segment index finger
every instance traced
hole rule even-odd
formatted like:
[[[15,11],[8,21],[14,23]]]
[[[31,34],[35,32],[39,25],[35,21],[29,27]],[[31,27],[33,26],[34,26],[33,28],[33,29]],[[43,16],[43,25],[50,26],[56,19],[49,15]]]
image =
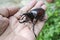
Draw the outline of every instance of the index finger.
[[[31,2],[24,7],[19,10],[14,16],[18,19],[19,19],[21,14],[26,12],[32,8],[36,3],[37,1],[36,0],[32,0]]]

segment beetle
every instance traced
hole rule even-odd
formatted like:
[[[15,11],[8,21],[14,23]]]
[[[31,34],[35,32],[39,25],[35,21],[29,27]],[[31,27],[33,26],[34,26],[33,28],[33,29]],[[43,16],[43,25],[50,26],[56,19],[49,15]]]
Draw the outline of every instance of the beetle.
[[[28,22],[28,20],[29,22],[28,17],[30,20],[33,24],[33,32],[35,35],[36,38],[36,35],[34,31],[34,27],[38,20],[43,21],[43,19],[45,15],[45,10],[41,8],[37,8],[35,9],[34,9],[26,13],[22,14],[22,16],[25,15],[23,16],[27,18],[23,21],[20,21],[20,23]],[[22,19],[23,19],[23,18],[22,17]]]

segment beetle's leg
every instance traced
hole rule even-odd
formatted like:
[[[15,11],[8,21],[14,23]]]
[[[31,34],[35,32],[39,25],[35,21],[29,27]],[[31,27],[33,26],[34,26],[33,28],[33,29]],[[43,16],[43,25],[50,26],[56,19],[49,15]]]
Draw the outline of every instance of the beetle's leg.
[[[26,15],[22,15],[19,21],[21,23],[28,22],[29,20],[27,16]]]
[[[35,36],[36,37],[37,37],[35,33],[34,27],[35,29],[35,24],[33,24],[33,32]]]
[[[34,18],[33,21],[33,32],[35,36],[36,37],[37,37],[35,33],[35,24],[36,24],[38,20]]]

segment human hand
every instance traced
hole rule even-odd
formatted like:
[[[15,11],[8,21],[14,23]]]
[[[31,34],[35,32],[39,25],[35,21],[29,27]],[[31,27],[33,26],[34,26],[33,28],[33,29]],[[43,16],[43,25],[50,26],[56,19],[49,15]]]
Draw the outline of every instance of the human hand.
[[[1,18],[0,19],[1,21],[0,21],[1,23],[0,24],[1,24],[1,26],[0,27],[2,27],[2,25],[4,25],[2,29],[5,28],[7,30],[0,36],[0,40],[35,40],[35,36],[33,32],[31,29],[32,29],[32,23],[23,23],[21,24],[21,23],[20,24],[18,19],[20,18],[20,15],[21,13],[24,13],[33,9],[35,9],[35,8],[40,8],[40,7],[43,8],[44,10],[46,10],[46,6],[45,5],[42,5],[43,3],[42,1],[37,2],[36,0],[32,0],[28,5],[25,6],[26,6],[20,9],[16,7],[11,7],[9,8],[8,6],[7,9],[6,9],[5,12],[3,12],[1,11],[1,14],[2,16],[0,16]],[[35,32],[37,36],[38,34],[42,28],[46,20],[43,21],[38,21],[37,24],[35,25]],[[44,18],[47,19],[47,16],[45,15],[45,17]],[[6,13],[7,15],[5,15]],[[4,22],[4,24],[2,22]],[[8,25],[8,23],[10,24]],[[7,28],[7,26],[9,27]],[[11,16],[11,15],[13,15]],[[3,17],[3,16],[5,16]],[[3,9],[4,10],[4,9]],[[7,11],[6,11],[7,10]],[[18,11],[19,10],[19,11]],[[9,11],[9,12],[8,12]],[[17,11],[18,11],[18,12]],[[7,17],[7,18],[6,18]],[[2,19],[2,20],[1,19]],[[5,24],[5,25],[4,25]],[[6,27],[6,28],[5,28]],[[7,28],[7,29],[6,28]],[[4,30],[3,31],[4,31]]]

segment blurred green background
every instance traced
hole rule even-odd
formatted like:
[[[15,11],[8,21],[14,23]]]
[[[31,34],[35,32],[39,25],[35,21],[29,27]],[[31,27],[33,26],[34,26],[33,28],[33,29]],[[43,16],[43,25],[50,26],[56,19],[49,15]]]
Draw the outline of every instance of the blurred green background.
[[[45,24],[42,30],[39,34],[37,38],[37,40],[60,40],[60,0],[55,0],[55,2],[54,3],[50,3],[46,2],[45,3],[47,6],[46,14],[48,14],[48,19]],[[32,0],[0,0],[0,7],[5,6],[12,6],[13,5],[23,7],[25,4],[26,6],[26,2],[27,3]],[[45,1],[46,0],[44,0],[44,1]]]

